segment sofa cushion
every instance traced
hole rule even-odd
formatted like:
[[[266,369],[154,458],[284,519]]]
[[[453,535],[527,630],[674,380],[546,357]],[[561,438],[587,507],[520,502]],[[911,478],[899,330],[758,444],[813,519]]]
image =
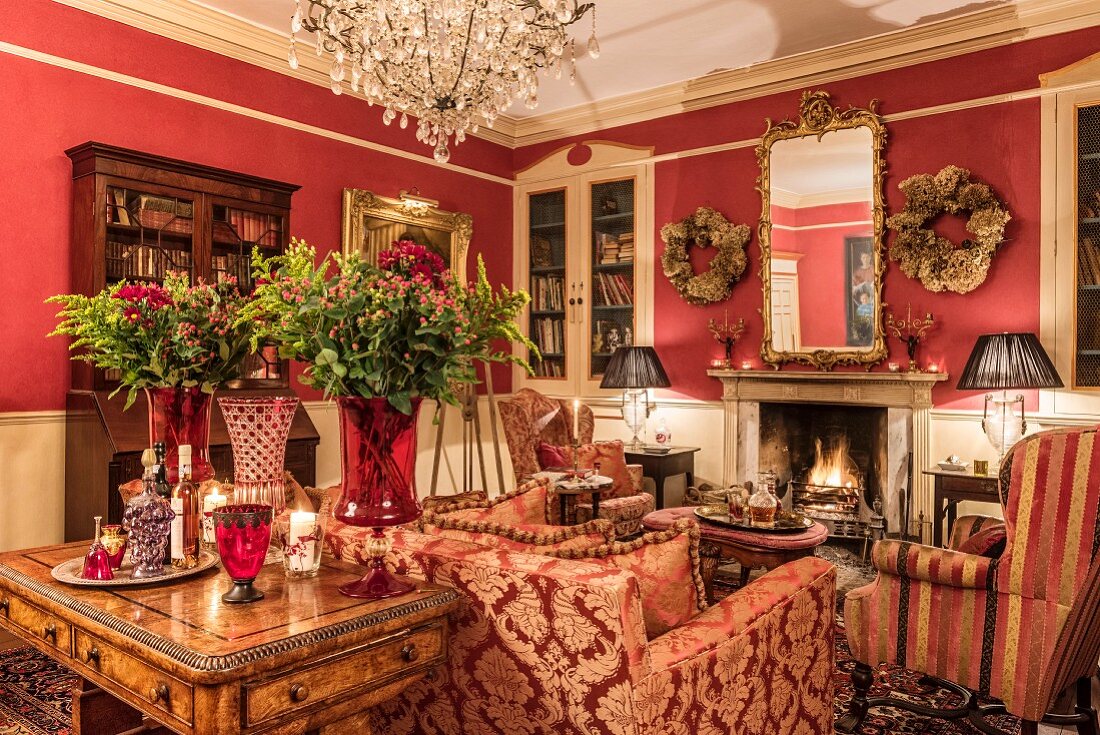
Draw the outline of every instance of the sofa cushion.
[[[688,621],[707,606],[703,582],[699,572],[699,531],[695,521],[681,518],[665,531],[650,532],[630,542],[614,542],[590,549],[561,550],[547,553],[560,558],[585,559],[602,566],[624,569],[632,571],[638,580],[647,635],[651,640]]]
[[[1001,524],[986,528],[976,533],[963,541],[958,550],[958,552],[991,558],[999,558],[1003,553],[1006,547],[1007,535],[1005,526]]]
[[[536,451],[539,467],[543,470],[568,466],[571,462],[571,452],[565,453],[561,447],[544,442],[541,442],[538,446]]]
[[[533,553],[542,553],[547,551],[592,548],[615,541],[615,526],[611,521],[600,519],[579,525],[566,527],[535,524],[524,524],[509,526],[486,521],[471,521],[456,517],[426,512],[419,521],[419,530],[426,535],[458,539],[495,548]]]
[[[470,521],[489,521],[504,525],[537,524],[549,522],[548,511],[548,481],[545,477],[523,483],[514,490],[493,500],[474,500],[437,504],[432,511],[440,515],[450,515]]]

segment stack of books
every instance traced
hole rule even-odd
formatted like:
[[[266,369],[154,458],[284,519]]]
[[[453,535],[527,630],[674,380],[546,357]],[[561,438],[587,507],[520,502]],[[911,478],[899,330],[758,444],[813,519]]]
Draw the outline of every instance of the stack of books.
[[[621,274],[596,273],[598,293],[602,302],[600,305],[611,306],[633,305],[633,291],[632,280]]]
[[[596,232],[597,252],[600,264],[628,263],[633,261],[635,253],[633,232],[627,232],[616,235]]]
[[[633,262],[635,253],[634,242],[634,232],[627,232],[619,235],[618,239],[619,245],[619,262]]]

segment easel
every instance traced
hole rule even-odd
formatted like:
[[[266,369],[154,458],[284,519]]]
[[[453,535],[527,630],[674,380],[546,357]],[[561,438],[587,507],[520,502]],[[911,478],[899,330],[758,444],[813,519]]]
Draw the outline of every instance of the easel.
[[[461,417],[463,421],[462,440],[461,490],[457,488],[449,457],[443,453],[444,431],[448,404],[440,403],[437,409],[437,429],[429,496],[435,497],[437,493],[441,458],[446,460],[448,471],[456,494],[473,491],[476,450],[476,466],[480,469],[481,489],[488,491],[488,483],[481,439],[481,426],[478,404],[477,384],[464,384],[459,391]],[[497,412],[490,365],[483,363],[484,382],[488,401],[492,443],[498,483],[498,494],[504,494],[504,477],[499,444]]]

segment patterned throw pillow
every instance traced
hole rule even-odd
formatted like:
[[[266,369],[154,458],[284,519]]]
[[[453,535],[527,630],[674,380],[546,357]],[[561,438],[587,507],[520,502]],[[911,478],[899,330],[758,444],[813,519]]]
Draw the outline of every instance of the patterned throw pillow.
[[[548,503],[548,487],[549,481],[545,478],[537,478],[522,484],[513,491],[492,500],[457,502],[437,505],[432,510],[438,514],[452,514],[465,520],[474,521],[490,521],[498,524],[515,526],[520,524],[543,523],[550,522],[547,515]]]
[[[571,464],[571,450],[567,453],[560,447],[542,441],[537,448],[536,452],[540,469],[545,470],[549,468],[557,468],[567,466]]]
[[[637,493],[627,466],[623,442],[619,440],[582,444],[577,450],[577,463],[579,468],[590,469],[599,463],[599,474],[613,480],[612,486],[601,494],[603,498],[627,497]],[[571,466],[573,462],[573,447],[563,446],[555,448],[565,461],[557,466]]]
[[[667,530],[650,532],[630,542],[614,542],[593,549],[551,552],[547,555],[571,559],[583,559],[602,566],[630,570],[638,579],[647,634],[651,640],[685,623],[707,607],[703,582],[699,572],[699,529],[692,519],[679,519]]]
[[[996,559],[1000,557],[1005,550],[1007,538],[1006,528],[1002,523],[982,530],[966,539],[960,546],[958,552]]]
[[[581,525],[565,527],[544,525],[528,525],[508,526],[486,521],[468,521],[463,519],[426,512],[419,522],[419,532],[432,536],[451,538],[500,549],[532,553],[542,553],[551,551],[594,548],[612,542],[615,537],[614,523],[600,518]]]

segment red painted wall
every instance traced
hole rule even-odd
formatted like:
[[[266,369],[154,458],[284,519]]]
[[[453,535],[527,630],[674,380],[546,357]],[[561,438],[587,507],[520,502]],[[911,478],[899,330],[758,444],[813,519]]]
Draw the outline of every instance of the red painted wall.
[[[955,164],[970,169],[977,179],[990,183],[1012,214],[1004,244],[996,256],[986,282],[970,295],[933,294],[889,264],[884,287],[884,301],[901,313],[910,302],[915,312],[933,311],[938,323],[921,352],[921,359],[958,375],[978,334],[995,331],[1039,331],[1040,148],[1040,101],[1030,99],[889,122],[885,187],[887,213],[899,211],[905,202],[896,185],[908,176]],[[888,114],[1038,87],[1037,75],[1079,60],[1100,48],[1100,28],[1089,29],[822,85],[838,105],[865,105],[872,99],[880,99],[879,113]],[[726,302],[697,308],[682,301],[659,269],[655,277],[655,341],[674,387],[666,394],[717,401],[721,394],[719,383],[705,375],[706,365],[722,351],[706,331],[707,319],[743,316],[748,328],[733,352],[737,364],[746,359],[758,361],[762,328],[759,247],[755,239],[748,247],[749,269]],[[800,89],[521,148],[514,153],[518,170],[566,143],[595,138],[637,145],[653,145],[659,154],[757,137],[766,130],[764,120],[797,116]],[[715,207],[734,222],[755,225],[760,213],[760,199],[753,186],[759,172],[753,147],[660,162],[655,167],[655,226],[678,220],[702,205]],[[953,408],[981,408],[981,394],[956,392],[953,379],[933,390],[936,405]],[[936,224],[940,231],[957,241],[963,236],[962,223],[949,217]],[[890,361],[905,362],[905,351],[897,340],[889,339]],[[657,262],[664,246],[654,232]],[[1027,397],[1030,410],[1037,404],[1035,391]]]
[[[64,339],[45,337],[55,324],[55,306],[42,304],[46,297],[69,290],[71,165],[63,150],[90,139],[298,184],[303,188],[294,195],[290,230],[324,251],[340,247],[341,192],[344,187],[364,188],[391,195],[415,185],[446,209],[470,212],[475,220],[470,266],[476,253],[486,253],[493,282],[511,282],[511,186],[417,162],[0,52],[0,98],[5,104],[0,120],[0,202],[0,262],[4,263],[0,296],[0,340],[12,350],[0,375],[0,411],[63,409],[70,371]],[[7,23],[0,26],[0,40],[56,54],[219,98],[357,137],[430,154],[410,132],[382,126],[378,110],[346,95],[335,97],[329,90],[177,43],[44,0],[32,0],[26,9],[44,18],[35,28],[50,28],[50,35],[30,31],[26,24]],[[454,163],[507,176],[510,172],[510,150],[471,139],[454,153]],[[509,370],[494,373],[498,391],[510,390]],[[317,396],[298,385],[304,398]]]

